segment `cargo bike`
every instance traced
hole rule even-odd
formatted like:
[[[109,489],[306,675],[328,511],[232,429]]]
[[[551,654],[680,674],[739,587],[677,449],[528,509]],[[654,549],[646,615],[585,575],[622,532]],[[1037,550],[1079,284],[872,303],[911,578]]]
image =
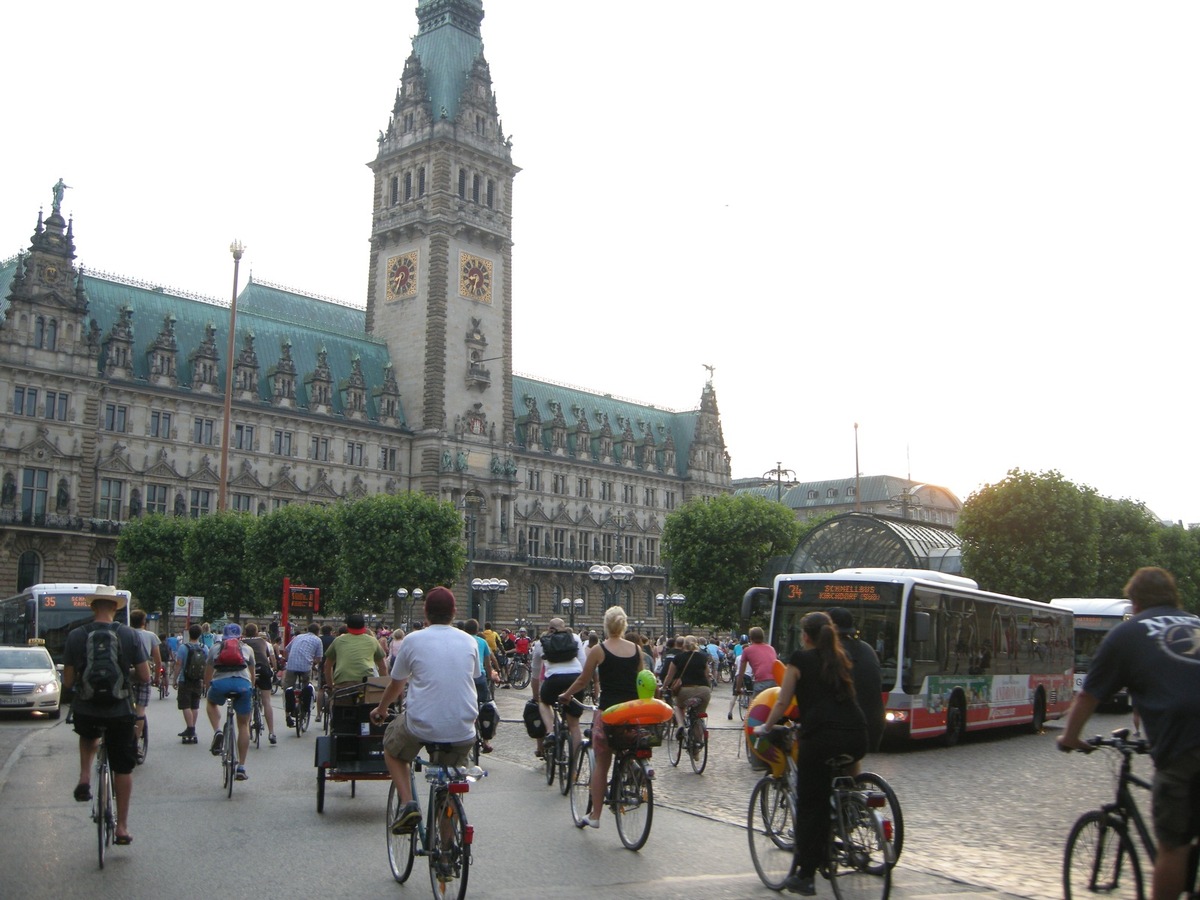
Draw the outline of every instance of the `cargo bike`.
[[[388,679],[371,678],[361,683],[336,687],[326,701],[327,733],[316,738],[315,761],[317,772],[317,812],[323,814],[327,782],[350,782],[350,796],[355,797],[357,780],[386,781],[390,779],[384,758],[383,737],[387,723],[372,723],[369,712],[379,704]]]

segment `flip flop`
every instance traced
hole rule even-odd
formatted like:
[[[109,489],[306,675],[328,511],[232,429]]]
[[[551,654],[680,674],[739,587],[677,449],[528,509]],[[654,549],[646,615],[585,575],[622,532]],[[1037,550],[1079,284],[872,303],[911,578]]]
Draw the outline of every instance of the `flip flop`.
[[[127,846],[133,844],[133,839],[131,835],[127,834],[125,835],[116,835],[114,841],[114,845]]]

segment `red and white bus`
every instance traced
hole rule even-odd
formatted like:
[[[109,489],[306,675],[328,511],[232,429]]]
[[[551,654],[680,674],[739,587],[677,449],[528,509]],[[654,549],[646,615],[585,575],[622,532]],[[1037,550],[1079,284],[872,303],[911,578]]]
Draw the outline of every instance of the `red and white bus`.
[[[970,579],[920,569],[840,569],[833,573],[785,574],[776,577],[773,588],[753,588],[744,597],[742,613],[745,620],[770,597],[770,641],[784,661],[799,645],[799,622],[809,612],[843,606],[853,614],[859,637],[877,650],[881,665],[888,737],[941,739],[954,745],[968,731],[1027,723],[1038,731],[1046,720],[1064,716],[1073,694],[1073,632],[1071,611],[1035,601],[983,591]]]

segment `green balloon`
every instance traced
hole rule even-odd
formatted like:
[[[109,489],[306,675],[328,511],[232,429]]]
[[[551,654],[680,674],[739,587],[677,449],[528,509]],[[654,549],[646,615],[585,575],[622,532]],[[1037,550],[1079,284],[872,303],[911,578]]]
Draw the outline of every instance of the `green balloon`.
[[[636,679],[638,697],[643,700],[653,698],[657,689],[657,684],[656,679],[652,672],[646,669],[642,669],[638,674]]]

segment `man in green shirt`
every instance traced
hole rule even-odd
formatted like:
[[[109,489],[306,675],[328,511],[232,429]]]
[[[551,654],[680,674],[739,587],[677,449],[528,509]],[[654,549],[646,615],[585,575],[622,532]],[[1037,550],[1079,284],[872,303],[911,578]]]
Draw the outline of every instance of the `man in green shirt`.
[[[377,676],[384,668],[384,653],[376,637],[366,631],[364,616],[360,613],[350,613],[346,619],[347,633],[338,636],[330,645],[325,654],[324,668],[325,684],[337,687],[347,684],[361,683],[364,678]]]

